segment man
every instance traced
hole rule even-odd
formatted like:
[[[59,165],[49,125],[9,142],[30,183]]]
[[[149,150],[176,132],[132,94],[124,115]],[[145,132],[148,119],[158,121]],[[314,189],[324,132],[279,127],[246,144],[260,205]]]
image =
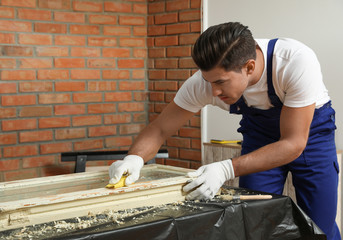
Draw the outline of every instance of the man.
[[[193,59],[200,70],[185,82],[174,99],[155,120],[144,129],[133,144],[124,160],[113,163],[109,170],[112,183],[117,182],[125,171],[130,174],[126,181],[127,186],[138,179],[140,170],[144,163],[153,157],[166,139],[173,134],[188,120],[205,105],[212,104],[235,114],[242,114],[239,131],[243,134],[242,156],[203,166],[190,175],[197,178],[183,188],[189,199],[211,199],[224,182],[240,176],[240,187],[272,193],[281,194],[288,171],[292,172],[298,204],[326,234],[329,239],[340,239],[339,231],[335,222],[337,200],[338,168],[334,138],[335,122],[335,113],[331,106],[330,98],[323,82],[320,66],[314,52],[302,43],[291,39],[254,39],[249,29],[239,23],[224,23],[207,29],[196,41],[192,54]]]

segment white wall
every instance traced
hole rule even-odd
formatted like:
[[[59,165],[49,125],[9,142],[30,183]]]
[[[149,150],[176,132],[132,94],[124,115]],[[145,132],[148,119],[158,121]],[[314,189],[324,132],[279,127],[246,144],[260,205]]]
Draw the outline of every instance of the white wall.
[[[231,0],[203,0],[204,14],[204,28],[217,24],[230,21],[237,21],[249,27],[255,38],[264,38],[287,37],[296,39],[306,44],[315,51],[321,64],[325,84],[329,91],[336,113],[336,123],[337,127],[336,136],[337,149],[343,149],[343,0],[290,0],[286,1],[278,0],[264,0],[260,1],[252,0],[239,1]],[[202,133],[203,141],[206,142],[213,138],[230,139],[241,139],[241,135],[236,132],[240,118],[234,117],[216,107],[206,107],[202,112]]]

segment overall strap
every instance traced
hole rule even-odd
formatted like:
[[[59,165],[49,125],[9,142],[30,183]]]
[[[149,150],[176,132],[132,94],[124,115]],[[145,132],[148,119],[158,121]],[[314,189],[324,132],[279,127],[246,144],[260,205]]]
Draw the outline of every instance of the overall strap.
[[[280,106],[284,105],[282,103],[276,94],[275,91],[272,80],[273,66],[272,67],[273,59],[273,54],[276,42],[278,40],[277,38],[269,41],[268,45],[267,54],[267,77],[268,91],[268,95],[272,104],[274,105],[274,107]]]

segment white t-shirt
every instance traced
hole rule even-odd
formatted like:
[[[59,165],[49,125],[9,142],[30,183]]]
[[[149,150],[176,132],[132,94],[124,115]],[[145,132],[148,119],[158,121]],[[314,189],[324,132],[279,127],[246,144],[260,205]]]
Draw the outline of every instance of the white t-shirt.
[[[273,84],[276,94],[284,105],[290,107],[303,107],[316,103],[317,109],[330,100],[327,90],[323,82],[320,65],[314,52],[307,46],[295,40],[286,38],[279,38],[276,43],[273,56]],[[174,102],[182,108],[192,112],[197,112],[203,107],[209,104],[220,107],[225,110],[229,110],[230,106],[217,97],[213,97],[210,83],[205,81],[202,77],[201,71],[197,71],[193,76],[186,80],[174,98]],[[266,66],[265,67],[260,80],[255,84],[247,88],[243,94],[248,106],[260,109],[269,109],[272,105],[269,99],[268,94]],[[269,39],[256,39],[257,43],[263,52],[265,65],[267,62],[267,48]]]

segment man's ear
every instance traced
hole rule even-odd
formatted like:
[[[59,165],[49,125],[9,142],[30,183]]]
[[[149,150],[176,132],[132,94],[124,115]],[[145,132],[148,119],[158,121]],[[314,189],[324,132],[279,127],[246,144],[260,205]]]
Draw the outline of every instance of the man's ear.
[[[245,67],[245,69],[247,73],[248,74],[250,75],[254,72],[255,68],[256,61],[252,59],[251,59],[247,61],[244,67]]]

